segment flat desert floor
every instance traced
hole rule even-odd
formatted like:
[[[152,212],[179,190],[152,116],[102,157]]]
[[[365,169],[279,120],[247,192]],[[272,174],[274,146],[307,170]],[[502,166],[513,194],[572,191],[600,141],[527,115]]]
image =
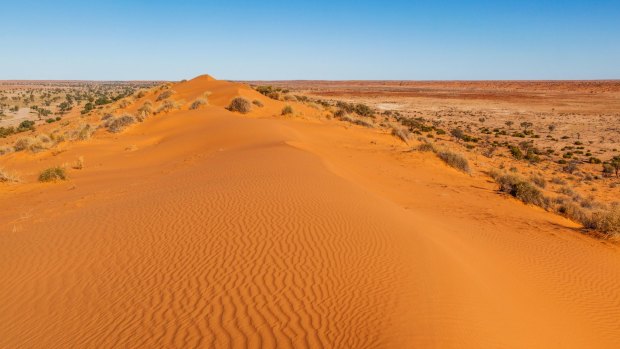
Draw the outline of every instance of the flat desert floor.
[[[154,88],[129,98],[129,103],[81,115],[77,109],[64,116],[62,122],[37,125],[33,134],[70,135],[75,128],[93,130],[92,136],[62,141],[45,149],[14,151],[0,156],[0,166],[20,178],[18,183],[0,183],[0,348],[261,348],[617,348],[620,341],[620,250],[616,243],[583,234],[580,224],[497,192],[497,186],[486,176],[459,172],[428,153],[418,152],[383,129],[358,126],[331,118],[325,110],[301,102],[272,100],[245,85],[203,77]],[[45,183],[37,181],[40,172],[55,165],[66,169],[67,180]],[[111,132],[109,120],[125,114],[143,116],[121,132]],[[238,95],[254,102],[251,111],[244,115],[224,109]],[[0,139],[0,145],[11,146],[19,135]],[[161,112],[140,114],[148,103]],[[208,103],[195,108],[190,104],[202,96]],[[287,104],[293,108],[290,114],[280,115]],[[175,92],[160,100],[166,89]]]

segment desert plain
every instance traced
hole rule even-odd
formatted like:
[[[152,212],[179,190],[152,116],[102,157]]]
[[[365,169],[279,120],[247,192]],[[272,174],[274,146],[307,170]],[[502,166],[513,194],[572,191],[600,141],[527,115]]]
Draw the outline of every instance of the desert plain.
[[[144,348],[617,348],[620,339],[620,250],[618,245],[620,186],[620,82],[616,81],[428,81],[224,81],[205,75],[182,82],[111,82],[3,81],[0,89],[0,348],[129,347]]]

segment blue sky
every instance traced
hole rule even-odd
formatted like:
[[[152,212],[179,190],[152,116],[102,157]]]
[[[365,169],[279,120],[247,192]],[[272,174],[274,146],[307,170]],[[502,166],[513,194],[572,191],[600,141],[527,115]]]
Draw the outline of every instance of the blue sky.
[[[471,1],[278,1],[274,0],[252,1],[68,1],[0,0],[0,79],[93,79],[104,80],[153,79],[178,80],[206,73],[222,79],[485,79],[620,79],[620,1],[575,0]]]

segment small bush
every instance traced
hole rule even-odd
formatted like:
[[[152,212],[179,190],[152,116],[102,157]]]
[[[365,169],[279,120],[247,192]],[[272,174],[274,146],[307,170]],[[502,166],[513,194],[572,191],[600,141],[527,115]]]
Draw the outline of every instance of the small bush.
[[[288,105],[284,107],[281,112],[281,115],[286,115],[293,114],[293,108],[290,106]]]
[[[252,105],[253,104],[259,107],[263,107],[264,105],[260,100],[256,99],[252,101]]]
[[[399,128],[393,127],[392,126],[391,134],[396,137],[400,139],[406,144],[408,143],[409,137],[407,130]]]
[[[75,140],[89,140],[95,130],[94,129],[90,124],[84,124],[79,126],[76,130],[74,130],[72,134],[72,138]]]
[[[17,153],[17,151],[22,151],[28,149],[32,145],[36,143],[36,142],[35,138],[31,137],[25,137],[17,140],[14,144],[14,149]]]
[[[179,107],[180,106],[176,103],[169,100],[165,100],[159,108],[157,109],[156,114],[163,113],[167,113],[174,109],[178,109]]]
[[[546,184],[546,180],[542,176],[538,175],[534,175],[529,179],[536,185],[541,188],[545,188]]]
[[[610,237],[616,238],[620,237],[620,208],[615,207],[608,211],[601,211],[593,212],[590,216],[583,220],[583,224],[585,228],[596,230],[606,234]]]
[[[124,99],[120,101],[118,105],[119,107],[119,108],[123,109],[127,107],[131,104],[128,100]]]
[[[251,111],[251,103],[246,99],[242,97],[237,97],[232,100],[227,108],[229,111],[242,113],[243,114],[247,113]]]
[[[116,133],[120,132],[126,128],[128,126],[136,122],[136,120],[134,117],[127,115],[123,115],[123,116],[116,118],[110,119],[106,122],[104,126],[106,127],[109,132]]]
[[[151,101],[147,101],[136,111],[138,112],[138,116],[143,119],[146,118],[152,114],[153,112],[152,102]]]
[[[41,182],[48,182],[60,180],[66,180],[66,173],[64,169],[64,168],[58,166],[56,167],[52,167],[45,170],[40,173],[38,180]]]
[[[174,94],[174,91],[172,90],[167,90],[158,95],[158,96],[156,99],[156,101],[161,101],[166,99],[170,97]]]
[[[190,106],[190,110],[196,110],[208,104],[207,100],[204,98],[197,98]]]
[[[422,142],[419,146],[418,144],[417,150],[424,152],[435,152],[437,151],[435,147],[432,143],[428,142]]]
[[[529,182],[515,175],[507,174],[496,176],[495,179],[499,186],[499,190],[508,194],[518,199],[527,204],[534,204],[543,207],[547,207],[547,200],[539,189]]]
[[[448,150],[445,150],[437,152],[437,156],[447,164],[452,167],[457,169],[463,172],[468,173],[470,172],[470,169],[468,161],[465,157],[461,155]]]

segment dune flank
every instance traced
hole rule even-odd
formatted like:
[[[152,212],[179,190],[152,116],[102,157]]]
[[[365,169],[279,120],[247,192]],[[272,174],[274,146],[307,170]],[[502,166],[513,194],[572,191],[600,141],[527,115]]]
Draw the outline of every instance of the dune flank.
[[[561,217],[496,194],[489,181],[452,170],[429,154],[408,152],[406,146],[388,134],[323,118],[321,111],[300,103],[273,101],[242,84],[224,82],[205,76],[170,86],[178,109],[152,116],[115,135],[100,128],[89,141],[65,144],[62,152],[16,153],[2,157],[2,167],[21,173],[22,183],[0,185],[0,348],[112,348],[522,348],[615,348],[620,341],[620,256],[618,246],[579,234],[577,225]],[[38,183],[35,178],[43,168],[70,162],[83,156],[84,169],[68,171],[69,181]],[[224,109],[237,95],[262,102],[245,116]],[[153,91],[127,108],[128,113],[137,111],[145,100],[155,101],[159,91]],[[186,105],[205,95],[209,104],[191,111]],[[295,110],[294,116],[280,116],[287,103]]]

